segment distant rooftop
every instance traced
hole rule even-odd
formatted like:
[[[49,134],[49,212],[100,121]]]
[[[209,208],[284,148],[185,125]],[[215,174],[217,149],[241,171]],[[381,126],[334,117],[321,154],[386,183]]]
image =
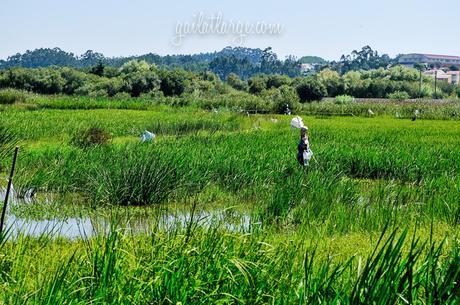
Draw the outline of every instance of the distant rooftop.
[[[431,54],[416,53],[412,53],[410,54],[405,54],[408,55],[415,55],[422,56],[435,59],[445,59],[456,60],[460,60],[460,56],[443,55]]]

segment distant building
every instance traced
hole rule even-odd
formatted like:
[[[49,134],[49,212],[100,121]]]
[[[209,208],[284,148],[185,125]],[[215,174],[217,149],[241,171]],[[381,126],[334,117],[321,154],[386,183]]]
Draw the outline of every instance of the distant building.
[[[437,55],[431,54],[421,54],[416,53],[404,55],[399,58],[399,62],[400,64],[413,67],[416,64],[423,64],[427,66],[438,66],[442,67],[459,66],[460,68],[460,56]]]
[[[307,73],[314,69],[314,66],[311,64],[307,63],[303,63],[300,65],[300,69],[302,73]]]
[[[438,69],[431,69],[433,70],[428,70],[423,73],[437,79],[439,81],[443,81],[448,83],[452,83],[452,76],[442,70]]]
[[[453,84],[460,85],[460,71],[448,71],[447,74],[451,76],[451,83]]]
[[[319,70],[322,65],[320,64],[315,64],[305,63],[301,63],[299,67],[301,75],[305,76],[312,75],[319,71]]]

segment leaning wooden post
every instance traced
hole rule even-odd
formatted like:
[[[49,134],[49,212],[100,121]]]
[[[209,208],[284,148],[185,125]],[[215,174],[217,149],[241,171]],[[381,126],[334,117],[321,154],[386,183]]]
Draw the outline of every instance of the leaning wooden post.
[[[3,229],[5,216],[9,197],[10,191],[12,186],[12,182],[15,168],[19,147],[16,147],[14,152],[13,161],[11,169],[9,178],[3,207],[0,222],[0,239],[4,238],[3,237]]]

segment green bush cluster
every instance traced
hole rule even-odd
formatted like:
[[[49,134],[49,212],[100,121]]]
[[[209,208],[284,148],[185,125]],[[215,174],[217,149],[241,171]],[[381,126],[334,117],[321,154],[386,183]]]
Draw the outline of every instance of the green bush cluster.
[[[264,91],[283,86],[289,86],[294,88],[297,92],[298,97],[302,103],[321,100],[324,97],[334,97],[342,95],[347,95],[359,98],[386,98],[390,96],[398,100],[414,98],[458,98],[460,91],[459,86],[442,82],[438,84],[438,91],[436,97],[434,93],[434,83],[433,79],[427,76],[423,76],[420,84],[420,75],[417,70],[400,66],[396,66],[389,69],[380,69],[365,71],[350,71],[342,75],[335,71],[328,69],[323,70],[312,76],[291,78],[281,75],[267,75],[261,74],[251,77],[245,82],[241,80],[235,75],[230,75],[227,80],[228,84],[238,90],[245,91],[258,96],[263,95]]]
[[[455,97],[460,98],[460,86],[457,86],[453,91],[454,98]]]
[[[339,95],[335,97],[335,104],[341,105],[350,104],[354,101],[354,97],[347,95]]]
[[[178,69],[174,70],[163,70],[144,61],[129,61],[118,69],[110,67],[103,67],[81,70],[65,67],[41,68],[34,69],[22,68],[13,68],[0,71],[0,87],[10,87],[45,94],[70,94],[94,96],[111,97],[121,94],[128,94],[133,97],[137,97],[145,93],[160,93],[166,96],[178,96],[187,91],[191,92],[198,87],[212,88],[220,81],[216,78],[206,78],[202,75]]]
[[[460,87],[452,84],[440,82],[435,94],[433,79],[424,75],[420,83],[418,70],[398,66],[387,69],[380,69],[365,71],[350,71],[342,75],[335,71],[328,69],[323,70],[312,76],[291,78],[285,75],[273,74],[258,74],[244,81],[235,74],[229,74],[225,82],[210,71],[192,72],[179,69],[168,70],[159,68],[144,61],[129,61],[119,68],[107,67],[101,65],[79,70],[66,67],[40,68],[36,69],[14,68],[0,71],[0,88],[12,88],[46,94],[60,94],[123,99],[134,97],[175,106],[182,106],[196,104],[206,109],[225,107],[231,109],[241,109],[247,111],[284,113],[288,108],[294,111],[299,108],[300,103],[319,101],[326,97],[337,97],[337,103],[348,102],[341,96],[350,96],[358,98],[388,98],[400,101],[401,100],[419,98],[445,98],[456,99],[460,97]],[[5,104],[23,100],[23,92],[6,89],[0,96],[0,102]]]
[[[388,94],[388,98],[391,100],[402,101],[409,99],[410,97],[408,93],[404,91],[398,91]]]
[[[327,96],[327,91],[326,87],[322,82],[317,80],[313,78],[307,78],[304,80],[300,81],[296,88],[298,96],[302,102],[308,102],[321,100],[323,97]]]

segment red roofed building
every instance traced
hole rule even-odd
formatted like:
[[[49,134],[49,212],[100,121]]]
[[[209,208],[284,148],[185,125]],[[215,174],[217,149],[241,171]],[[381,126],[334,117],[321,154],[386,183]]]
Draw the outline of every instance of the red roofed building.
[[[416,64],[424,64],[428,66],[438,66],[442,67],[459,66],[460,68],[460,56],[437,55],[431,54],[422,54],[414,53],[412,54],[403,55],[399,59],[399,63],[403,65],[412,66]]]

